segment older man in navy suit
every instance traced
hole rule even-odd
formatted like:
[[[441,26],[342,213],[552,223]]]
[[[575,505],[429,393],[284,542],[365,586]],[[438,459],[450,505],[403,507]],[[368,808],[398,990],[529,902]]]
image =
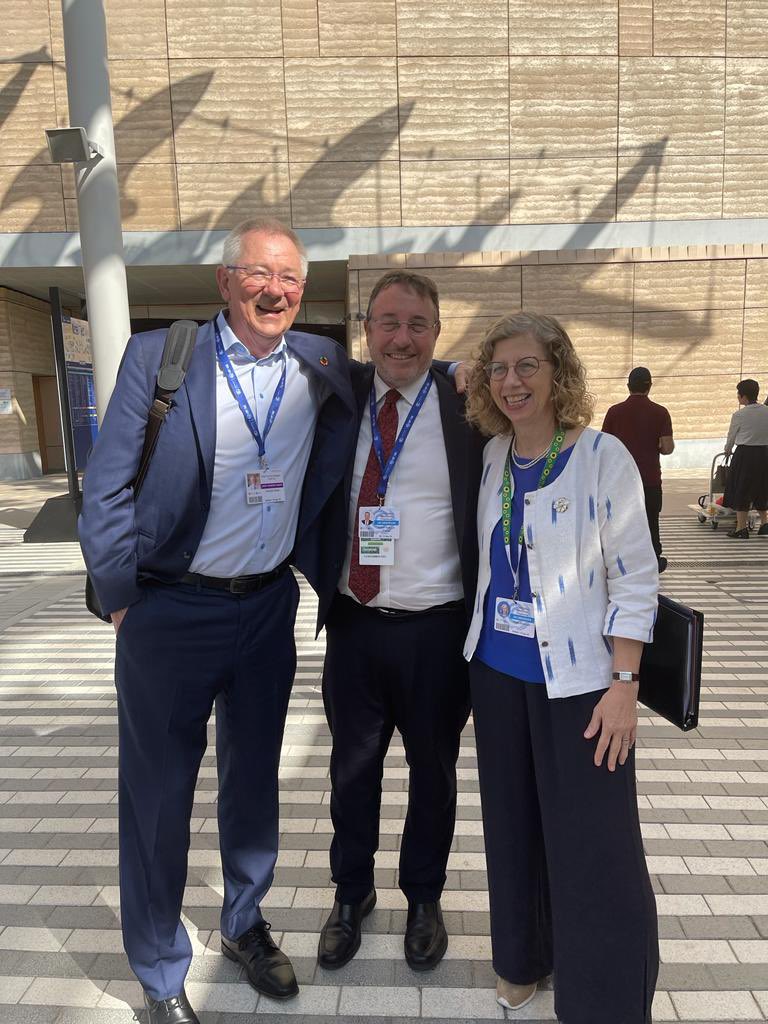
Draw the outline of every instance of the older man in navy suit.
[[[278,842],[278,761],[295,663],[294,624],[299,592],[288,562],[293,561],[317,588],[336,570],[323,559],[316,539],[319,513],[342,478],[354,444],[356,413],[345,353],[326,339],[290,331],[300,306],[306,276],[307,258],[297,235],[275,220],[242,223],[227,237],[217,280],[228,309],[201,328],[186,379],[165,422],[139,499],[132,491],[166,333],[160,330],[130,338],[113,396],[86,471],[80,534],[86,561],[102,608],[110,614],[116,631],[116,677],[119,713],[120,884],[123,937],[130,962],[143,987],[150,1024],[194,1024],[198,1020],[183,991],[192,948],[180,916],[186,877],[190,818],[209,717],[215,701],[219,784],[218,816],[224,889],[221,929],[223,954],[242,964],[253,987],[272,998],[287,998],[299,991],[292,966],[273,941],[259,907],[272,882]]]

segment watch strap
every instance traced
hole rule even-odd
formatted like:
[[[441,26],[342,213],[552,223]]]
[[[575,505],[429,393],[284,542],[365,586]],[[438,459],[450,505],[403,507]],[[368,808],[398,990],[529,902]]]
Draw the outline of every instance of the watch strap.
[[[630,683],[639,682],[639,675],[640,674],[628,671],[614,671],[612,674],[612,680]]]

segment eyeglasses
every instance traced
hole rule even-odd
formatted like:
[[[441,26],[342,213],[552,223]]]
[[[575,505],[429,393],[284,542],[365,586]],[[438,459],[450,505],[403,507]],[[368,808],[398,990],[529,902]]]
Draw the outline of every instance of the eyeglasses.
[[[502,362],[489,362],[484,368],[487,377],[493,381],[503,381],[507,376],[511,368],[517,377],[523,379],[531,377],[537,373],[542,362],[551,362],[551,360],[531,356],[527,356],[520,359],[513,364]]]
[[[393,336],[399,331],[400,327],[405,326],[409,334],[413,337],[418,337],[423,336],[436,327],[439,321],[430,322],[423,320],[415,320],[403,322],[394,319],[369,317],[367,322],[376,324],[381,331],[386,335]]]
[[[306,278],[298,278],[292,275],[282,275],[274,272],[270,273],[261,268],[257,267],[238,265],[225,265],[226,269],[233,271],[241,271],[245,279],[256,286],[262,288],[266,287],[273,278],[277,279],[283,291],[287,293],[300,291],[306,282]]]

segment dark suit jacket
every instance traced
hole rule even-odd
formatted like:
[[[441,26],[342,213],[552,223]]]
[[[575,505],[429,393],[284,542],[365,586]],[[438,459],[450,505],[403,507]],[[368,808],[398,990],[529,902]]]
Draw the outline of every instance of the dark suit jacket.
[[[136,474],[166,334],[165,329],[136,335],[129,340],[111,400],[86,469],[79,532],[86,563],[102,608],[107,612],[128,606],[140,598],[142,581],[149,578],[172,583],[186,573],[203,533],[209,509],[213,477],[216,431],[215,337],[212,321],[200,328],[188,373],[160,432],[157,447],[138,500],[134,501],[131,483]],[[288,331],[285,336],[287,346],[309,374],[325,382],[329,394],[321,408],[301,500],[295,564],[317,587],[317,558],[301,558],[304,537],[313,533],[313,526],[328,499],[342,480],[354,445],[355,408],[346,354],[336,343],[318,336]]]
[[[462,570],[462,578],[468,615],[474,599],[478,564],[477,531],[477,499],[482,468],[482,451],[487,439],[467,424],[464,415],[464,398],[456,393],[454,384],[446,372],[449,363],[436,362],[431,369],[437,391],[449,472],[453,517]],[[347,528],[357,435],[362,417],[368,414],[368,400],[375,371],[373,363],[351,363],[352,384],[357,406],[357,428],[343,480],[329,500],[319,521],[319,529],[322,533],[327,569],[318,591],[319,602],[317,628],[319,632],[326,620],[338,583],[346,552]]]

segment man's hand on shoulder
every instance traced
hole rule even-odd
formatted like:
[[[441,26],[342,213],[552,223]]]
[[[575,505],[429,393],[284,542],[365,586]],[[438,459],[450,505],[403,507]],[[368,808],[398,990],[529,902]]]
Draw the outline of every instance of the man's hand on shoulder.
[[[461,361],[453,365],[453,371],[454,385],[458,394],[465,394],[468,388],[471,369],[471,363],[468,361]]]
[[[115,630],[116,635],[118,633],[124,617],[129,607],[126,607],[110,613],[111,620]]]

